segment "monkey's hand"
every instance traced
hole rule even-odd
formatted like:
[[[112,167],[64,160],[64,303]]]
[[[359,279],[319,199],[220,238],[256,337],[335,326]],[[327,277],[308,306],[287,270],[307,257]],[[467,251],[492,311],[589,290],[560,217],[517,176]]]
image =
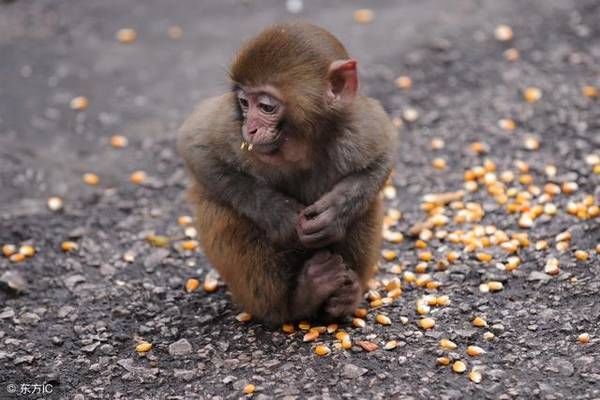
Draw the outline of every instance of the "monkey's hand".
[[[345,202],[334,192],[329,192],[313,204],[305,209],[301,212],[297,227],[298,236],[302,245],[308,248],[320,248],[342,240],[345,236],[348,221],[344,209]]]
[[[269,212],[264,212],[263,217],[266,217],[258,224],[262,224],[268,239],[272,243],[280,246],[285,245],[295,247],[299,245],[298,235],[296,229],[302,211],[304,206],[292,199],[286,199],[277,204],[271,206]]]

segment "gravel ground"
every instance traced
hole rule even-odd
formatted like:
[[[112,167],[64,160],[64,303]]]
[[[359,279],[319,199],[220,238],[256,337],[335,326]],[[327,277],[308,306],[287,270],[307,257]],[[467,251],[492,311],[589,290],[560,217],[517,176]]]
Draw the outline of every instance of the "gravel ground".
[[[300,16],[333,30],[360,61],[364,92],[380,99],[401,128],[402,144],[387,205],[403,215],[390,229],[406,236],[400,243],[385,243],[391,262],[382,258],[378,283],[394,285],[394,277],[404,278],[402,295],[387,306],[369,311],[364,329],[344,326],[355,346],[341,350],[333,335],[324,334],[314,343],[303,343],[303,333],[272,332],[256,322],[241,323],[223,285],[215,293],[183,290],[189,277],[205,281],[210,269],[200,252],[180,248],[189,233],[177,221],[190,212],[184,201],[185,174],[174,148],[174,132],[197,101],[226,89],[225,67],[238,43],[271,22],[291,17],[281,1],[162,2],[157,0],[84,2],[39,0],[0,3],[0,244],[33,245],[37,253],[19,263],[0,258],[0,399],[240,399],[247,384],[255,385],[255,398],[548,399],[600,399],[600,267],[600,226],[594,214],[600,199],[600,106],[592,87],[600,87],[600,4],[597,0],[475,1],[368,1],[376,16],[370,25],[353,22],[352,12],[368,3],[333,0],[327,8],[308,0]],[[428,247],[408,235],[410,226],[428,217],[420,204],[425,194],[463,190],[465,172],[479,176],[483,164],[491,174],[480,178],[478,189],[463,196],[469,212],[452,203],[443,210],[450,222],[421,235]],[[518,268],[507,272],[508,251],[495,245],[468,253],[442,232],[464,231],[473,244],[500,237],[493,231],[528,232],[529,245],[520,237]],[[417,326],[416,300],[427,294],[450,296],[450,305],[430,309],[436,326],[428,331]],[[519,227],[520,213],[509,214],[489,193],[499,186],[502,195],[517,196],[525,215],[536,214],[531,228]],[[433,256],[425,268],[438,289],[410,281],[425,250]],[[528,179],[543,192],[568,183],[548,201],[557,206],[556,216],[535,188],[528,189],[532,198],[527,208]],[[467,371],[461,375],[435,361],[440,356],[467,363]],[[136,42],[119,44],[114,33],[125,26],[137,29]],[[510,24],[515,36],[505,43],[493,37],[498,24]],[[120,150],[109,145],[112,134],[127,136],[130,145]],[[90,101],[86,110],[70,110],[70,100],[83,95]],[[170,238],[168,247],[154,247],[145,239],[153,234]],[[541,99],[530,103],[522,97],[527,86],[540,89]],[[46,200],[53,195],[63,199],[64,208],[50,212]],[[412,78],[411,89],[400,89],[393,83],[400,74]],[[83,173],[96,173],[101,180],[96,187],[82,183]],[[139,169],[148,175],[141,185],[131,184],[129,175]],[[51,384],[52,394],[31,393],[34,384]],[[467,345],[480,346],[486,353],[473,358],[466,354]],[[324,358],[313,354],[317,342],[333,350]],[[488,281],[502,282],[503,291],[484,293]],[[134,349],[142,340],[153,344],[152,350],[139,355]],[[561,251],[555,236],[567,230],[571,237]],[[64,240],[74,241],[79,248],[66,254],[60,247]],[[438,346],[441,338],[451,339],[458,347],[449,351]],[[388,327],[374,322],[379,312],[393,321]],[[505,50],[517,48],[521,57],[509,62]],[[451,248],[462,256],[452,264],[445,261]],[[487,320],[487,327],[474,327],[470,321],[477,316]],[[184,34],[175,40],[167,33],[176,24]],[[364,351],[360,340],[379,345],[376,351]],[[468,379],[471,370],[481,372],[480,384]],[[586,261],[576,260],[575,249],[588,252]],[[433,167],[436,157],[445,160],[445,170]],[[559,260],[559,268],[545,267],[552,256]],[[476,259],[481,251],[494,257],[490,262]],[[539,240],[547,240],[548,249],[535,250]],[[581,333],[589,333],[589,344],[578,342]],[[391,339],[398,345],[390,351],[382,348]],[[566,213],[566,208],[579,210],[579,217]],[[476,219],[463,224],[455,218]]]

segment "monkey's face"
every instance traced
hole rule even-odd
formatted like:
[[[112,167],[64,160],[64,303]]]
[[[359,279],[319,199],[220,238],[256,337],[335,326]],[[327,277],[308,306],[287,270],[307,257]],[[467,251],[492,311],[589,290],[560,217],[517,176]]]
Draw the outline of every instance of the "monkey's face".
[[[285,106],[278,95],[277,91],[272,88],[262,88],[250,89],[238,88],[236,91],[237,99],[242,116],[242,134],[243,146],[247,145],[249,150],[257,152],[261,154],[272,154],[278,151],[284,140],[284,134],[280,128],[282,119],[285,111]]]

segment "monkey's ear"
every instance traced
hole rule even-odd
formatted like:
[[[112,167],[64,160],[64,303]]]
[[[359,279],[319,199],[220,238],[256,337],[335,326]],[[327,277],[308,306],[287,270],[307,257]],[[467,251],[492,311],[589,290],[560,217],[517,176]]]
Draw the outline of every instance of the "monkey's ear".
[[[337,60],[331,63],[328,73],[329,86],[327,92],[327,97],[330,102],[335,102],[350,103],[356,96],[358,85],[357,62],[351,59],[347,60]]]

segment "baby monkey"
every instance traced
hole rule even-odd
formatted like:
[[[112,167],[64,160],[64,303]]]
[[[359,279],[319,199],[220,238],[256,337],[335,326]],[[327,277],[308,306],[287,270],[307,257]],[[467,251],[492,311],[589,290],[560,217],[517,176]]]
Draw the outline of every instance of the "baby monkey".
[[[391,172],[396,143],[396,132],[387,114],[376,100],[359,95],[357,65],[340,42],[325,29],[305,23],[288,23],[270,27],[244,45],[230,67],[231,92],[203,101],[181,127],[177,145],[193,180],[188,196],[195,211],[196,224],[205,255],[227,284],[235,301],[246,311],[270,324],[309,318],[336,320],[353,313],[373,273],[380,250],[383,208],[379,192]]]

